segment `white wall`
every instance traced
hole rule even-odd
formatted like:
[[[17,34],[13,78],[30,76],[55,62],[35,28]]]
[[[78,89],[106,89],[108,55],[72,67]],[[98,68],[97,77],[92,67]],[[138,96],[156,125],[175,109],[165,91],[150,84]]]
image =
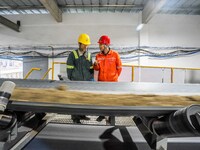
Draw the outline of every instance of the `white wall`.
[[[1,36],[0,34],[1,45],[26,44],[24,45],[31,44],[64,44],[68,45],[73,44],[77,44],[77,39],[80,33],[87,33],[90,35],[92,44],[96,45],[99,38],[102,34],[106,34],[110,36],[112,44],[117,45],[117,44],[124,45],[130,45],[128,44],[135,45],[137,42],[137,35],[135,30],[137,23],[138,14],[133,15],[128,13],[122,14],[118,13],[114,14],[110,13],[95,13],[91,14],[63,14],[63,23],[58,23],[49,15],[25,15],[7,16],[3,16],[15,22],[20,19],[21,23],[21,31],[22,32],[18,33],[10,29],[0,25],[0,30]]]
[[[77,39],[80,33],[88,33],[91,38],[92,45],[97,46],[98,38],[103,34],[108,34],[111,38],[112,46],[138,46],[138,35],[135,29],[139,23],[140,17],[141,14],[117,13],[87,13],[83,14],[63,14],[63,23],[58,23],[49,15],[25,15],[3,16],[15,22],[20,19],[21,23],[21,32],[19,33],[1,25],[0,26],[0,46],[19,45],[50,45],[63,44],[67,46],[70,45],[77,45]],[[168,15],[161,14],[153,16],[149,23],[144,26],[141,32],[141,46],[170,47],[178,46],[187,47],[200,47],[200,16],[182,15]],[[200,54],[184,57],[180,57],[169,59],[154,59],[146,57],[139,60],[141,60],[140,64],[150,66],[166,66],[185,67],[200,68],[199,58],[200,60]],[[135,60],[132,64],[139,64]],[[168,51],[159,51],[163,53]]]
[[[200,47],[200,41],[199,43],[200,33],[200,16],[184,15],[156,15],[149,23],[147,26],[148,36],[148,45],[151,46],[168,46],[166,47],[177,46],[196,47]]]
[[[22,32],[18,33],[4,26],[0,25],[0,33],[1,45],[20,44],[77,44],[77,36],[81,33],[86,32],[91,36],[92,42],[95,45],[99,37],[103,34],[108,34],[111,38],[113,44],[128,45],[137,45],[137,34],[135,30],[138,23],[138,18],[140,14],[118,13],[95,13],[89,14],[63,14],[63,22],[57,23],[49,14],[41,15],[9,15],[3,16],[14,22],[20,19],[21,23],[21,31]],[[149,23],[145,25],[141,32],[141,45],[158,46],[200,46],[199,38],[200,36],[200,16],[182,15],[165,15],[155,15]]]
[[[18,45],[43,44],[64,44],[68,45],[73,44],[77,45],[77,38],[80,33],[87,33],[91,36],[92,44],[97,45],[97,41],[99,37],[103,34],[107,34],[111,37],[111,41],[113,45],[127,46],[138,46],[138,38],[137,33],[135,29],[141,19],[141,14],[117,13],[97,13],[73,14],[69,14],[65,13],[63,16],[63,22],[57,23],[53,18],[53,17],[47,14],[41,15],[9,15],[3,16],[14,22],[20,19],[21,23],[21,32],[19,33],[12,30],[0,24],[0,38],[1,42],[0,45],[13,45],[20,44]],[[184,15],[167,15],[159,14],[161,15],[156,15],[151,19],[149,23],[145,25],[141,32],[141,46],[156,46],[160,47],[167,46],[167,47],[174,46],[185,46],[200,47],[199,37],[200,39],[200,16]]]
[[[156,47],[174,47],[178,46],[183,47],[200,47],[200,41],[199,43],[200,35],[200,16],[184,15],[167,15],[161,14],[153,17],[147,25],[144,25],[144,27],[141,31],[141,45],[144,45]],[[198,53],[194,55],[178,57],[167,59],[143,58],[140,59],[141,63],[141,65],[148,66],[158,66],[181,67],[200,68],[200,64],[199,61],[200,57],[200,53]],[[156,52],[163,53],[167,53],[171,51],[162,50],[164,51],[153,51]]]

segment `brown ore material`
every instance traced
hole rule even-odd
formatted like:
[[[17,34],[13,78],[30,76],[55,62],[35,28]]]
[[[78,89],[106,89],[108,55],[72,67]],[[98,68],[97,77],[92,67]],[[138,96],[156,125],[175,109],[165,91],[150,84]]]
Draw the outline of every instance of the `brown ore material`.
[[[16,88],[13,93],[11,99],[15,101],[20,101],[41,102],[50,103],[69,104],[90,105],[94,105],[115,106],[187,106],[193,104],[200,104],[200,96],[188,96],[166,95],[147,95],[125,94],[112,94],[92,93],[86,92],[70,91],[65,85],[61,85],[55,89],[48,89],[26,88]]]

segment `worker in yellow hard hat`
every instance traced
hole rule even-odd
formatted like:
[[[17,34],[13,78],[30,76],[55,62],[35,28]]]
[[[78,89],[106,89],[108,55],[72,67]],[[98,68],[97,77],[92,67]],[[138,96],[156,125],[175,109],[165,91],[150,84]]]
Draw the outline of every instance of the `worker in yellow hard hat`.
[[[88,46],[91,44],[89,35],[84,33],[79,35],[78,42],[79,48],[75,50],[72,51],[69,55],[67,61],[67,75],[70,80],[75,81],[92,81],[94,78],[94,74],[92,58],[91,53],[88,52]],[[88,120],[89,118],[84,115],[78,116],[80,115],[72,115],[72,119],[74,123],[81,123],[80,120],[83,119]]]
[[[82,34],[80,34],[78,40],[78,42],[87,46],[91,44],[89,35],[84,33]]]

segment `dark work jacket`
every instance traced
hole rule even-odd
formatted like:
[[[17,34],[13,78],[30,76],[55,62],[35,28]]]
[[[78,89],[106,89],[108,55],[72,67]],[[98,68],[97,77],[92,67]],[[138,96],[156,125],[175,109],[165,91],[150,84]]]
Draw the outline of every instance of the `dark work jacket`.
[[[88,52],[87,52],[81,56],[79,56],[78,50],[73,50],[69,55],[67,61],[67,73],[68,77],[70,80],[79,81],[92,81],[94,77],[94,73],[92,59],[91,54]]]

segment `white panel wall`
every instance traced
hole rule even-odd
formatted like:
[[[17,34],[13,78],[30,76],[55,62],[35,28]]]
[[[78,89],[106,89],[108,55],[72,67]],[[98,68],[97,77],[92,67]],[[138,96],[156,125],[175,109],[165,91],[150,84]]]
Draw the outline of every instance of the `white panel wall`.
[[[200,16],[182,15],[156,15],[149,23],[147,26],[148,29],[147,29],[149,37],[149,46],[165,46],[169,47],[174,46],[179,46],[196,47],[200,47],[200,41],[199,43],[200,33]]]
[[[135,29],[138,24],[138,20],[140,20],[140,14],[118,13],[93,13],[89,14],[85,13],[86,14],[63,14],[63,22],[57,23],[51,16],[47,14],[43,15],[9,15],[3,16],[14,22],[20,19],[21,23],[21,32],[19,33],[1,25],[0,26],[0,35],[1,45],[5,45],[24,44],[28,45],[31,44],[67,44],[65,45],[73,44],[77,44],[77,38],[79,34],[84,32],[89,34],[92,40],[92,44],[96,45],[97,40],[102,34],[106,34],[110,36],[112,44],[116,45],[137,46],[138,42],[138,38],[137,33]],[[200,16],[182,15],[165,15],[157,15],[152,18],[149,23],[145,25],[141,32],[141,46],[168,46],[179,46],[200,47],[199,37],[200,39]]]
[[[91,36],[92,45],[97,46],[97,41],[102,34],[106,34],[111,37],[111,41],[114,46],[138,46],[138,35],[135,29],[141,19],[140,14],[118,13],[87,13],[83,14],[63,14],[63,23],[58,23],[49,15],[24,15],[4,16],[7,18],[15,22],[20,19],[22,32],[18,33],[4,26],[0,25],[0,46],[19,45],[50,45],[54,44],[77,45],[77,38],[80,33],[87,33]],[[145,25],[141,32],[141,46],[170,47],[174,46],[193,47],[200,47],[200,16],[182,15],[165,15],[161,14],[153,17],[148,24]],[[200,60],[200,54],[191,55],[191,56],[168,59],[161,59],[141,58],[140,65],[155,66],[167,66],[200,68],[199,58]],[[139,64],[135,60],[132,64]]]
[[[138,23],[139,14],[117,13],[93,13],[91,14],[63,14],[63,22],[58,23],[49,15],[12,15],[14,16],[6,15],[5,17],[15,22],[20,19],[22,27],[21,28],[22,32],[18,33],[9,29],[9,28],[0,25],[0,33],[1,45],[18,44],[76,44],[78,34],[85,32],[88,33],[91,37],[93,45],[95,44],[101,34],[108,34],[111,38],[113,44],[128,45],[137,45],[137,34],[135,30]],[[146,25],[145,25],[141,32],[141,45],[158,46],[200,46],[199,38],[200,36],[200,16],[182,15],[157,15]]]
[[[137,26],[138,14],[132,15],[134,14],[125,14],[115,13],[117,14],[109,13],[95,13],[91,14],[63,14],[63,23],[58,23],[49,15],[27,15],[5,16],[5,17],[15,22],[20,19],[22,25],[20,34],[3,26],[0,26],[0,30],[1,36],[0,34],[1,45],[26,44],[24,45],[31,44],[67,44],[65,45],[73,44],[77,44],[77,39],[80,33],[87,33],[90,35],[92,44],[96,45],[99,38],[102,34],[106,34],[110,36],[112,44],[117,45],[136,45],[137,41],[137,34],[135,30],[136,26]]]

